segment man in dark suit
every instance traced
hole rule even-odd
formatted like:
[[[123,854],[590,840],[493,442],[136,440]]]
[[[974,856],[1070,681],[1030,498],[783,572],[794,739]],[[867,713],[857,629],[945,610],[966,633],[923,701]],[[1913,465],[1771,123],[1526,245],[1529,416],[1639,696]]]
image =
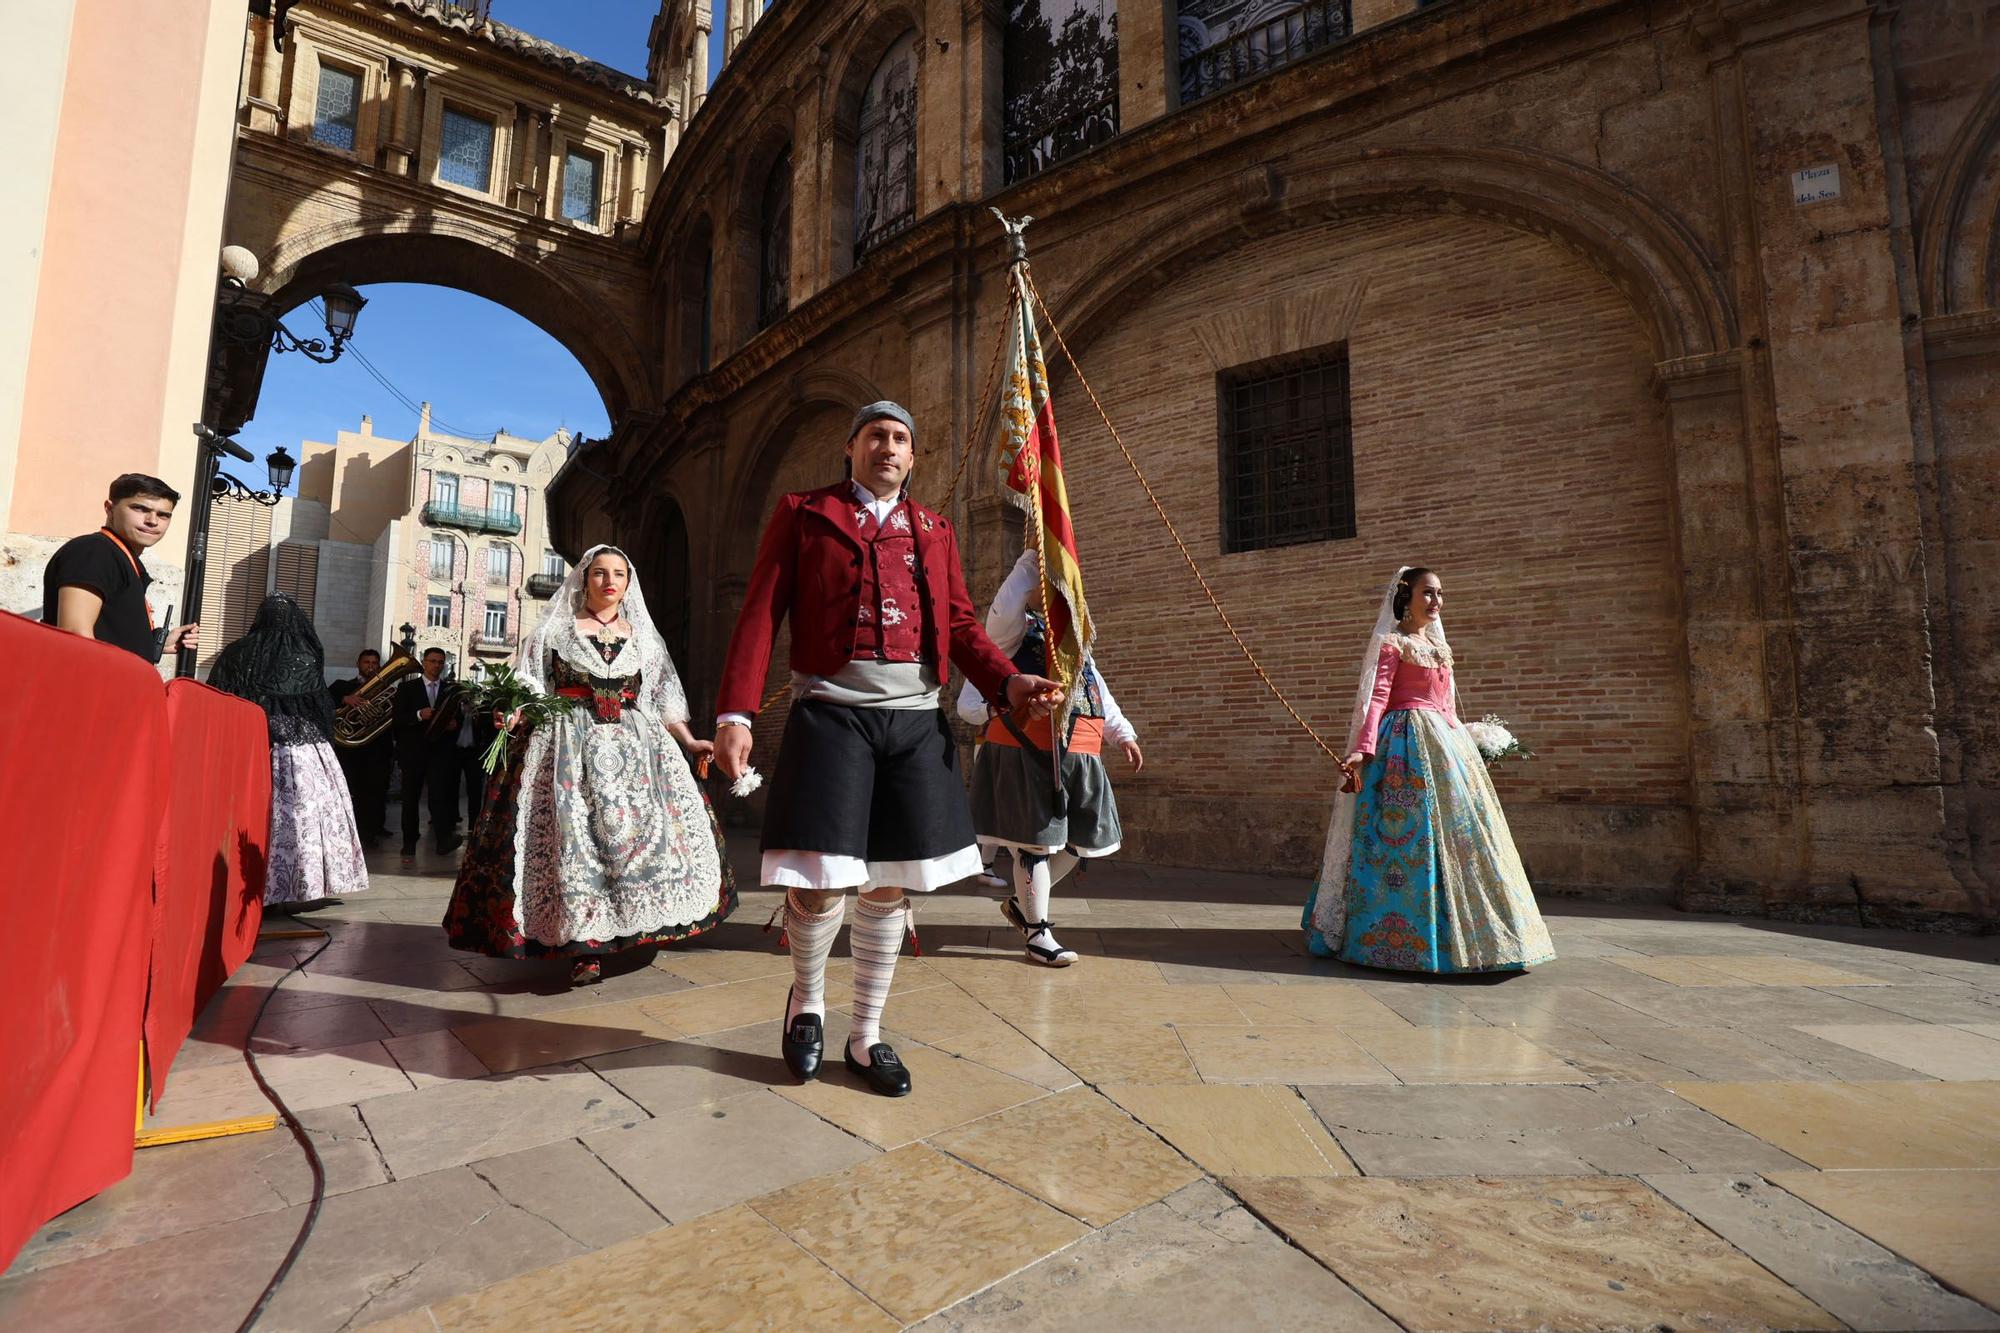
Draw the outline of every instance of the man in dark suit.
[[[414,858],[419,836],[419,805],[421,793],[427,788],[434,845],[441,855],[456,849],[462,840],[457,830],[460,771],[457,741],[461,722],[459,686],[442,678],[447,655],[441,648],[429,648],[421,657],[421,676],[405,678],[398,686],[394,711],[397,752],[402,774],[402,847],[404,858]]]
[[[393,728],[387,728],[373,740],[362,746],[335,745],[335,753],[349,789],[360,834],[365,844],[372,846],[389,833],[386,827],[386,801],[394,749]],[[335,708],[352,707],[359,703],[358,692],[382,667],[380,651],[370,648],[361,652],[356,659],[357,676],[334,681],[327,687]]]

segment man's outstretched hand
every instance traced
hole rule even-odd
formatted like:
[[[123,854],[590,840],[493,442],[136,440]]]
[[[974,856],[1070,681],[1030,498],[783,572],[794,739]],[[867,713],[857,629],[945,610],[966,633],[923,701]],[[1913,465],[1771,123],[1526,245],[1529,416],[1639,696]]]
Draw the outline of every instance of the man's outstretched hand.
[[[749,728],[735,724],[718,725],[714,743],[714,761],[724,777],[733,783],[746,771],[752,747],[753,733]]]
[[[1006,686],[1007,703],[1016,713],[1035,718],[1045,717],[1063,701],[1063,690],[1058,682],[1034,675],[1020,674],[1011,678]]]

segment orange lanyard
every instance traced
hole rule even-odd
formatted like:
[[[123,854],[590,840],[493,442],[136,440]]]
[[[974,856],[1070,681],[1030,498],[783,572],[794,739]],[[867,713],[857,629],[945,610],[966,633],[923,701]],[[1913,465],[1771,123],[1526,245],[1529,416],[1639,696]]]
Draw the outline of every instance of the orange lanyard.
[[[113,542],[116,547],[126,556],[141,587],[142,593],[142,602],[145,606],[149,629],[155,628],[152,609],[149,602],[145,602],[144,595],[145,577],[134,555],[120,538],[108,528],[101,528],[100,532]]]

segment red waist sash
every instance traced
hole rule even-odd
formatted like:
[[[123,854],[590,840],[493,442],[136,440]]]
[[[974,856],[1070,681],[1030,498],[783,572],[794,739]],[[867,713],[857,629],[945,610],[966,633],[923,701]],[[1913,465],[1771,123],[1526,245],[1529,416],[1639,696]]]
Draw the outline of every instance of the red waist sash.
[[[1072,753],[1094,755],[1101,753],[1104,735],[1104,718],[1078,717],[1074,721],[1066,750]],[[1018,724],[1031,742],[1045,750],[1049,747],[1051,734],[1050,719],[1045,717]],[[996,718],[987,725],[983,738],[987,742],[1019,749],[1019,742],[1000,719]]]
[[[630,690],[600,690],[579,686],[561,686],[554,691],[558,696],[591,700],[592,710],[597,721],[610,723],[621,720],[624,706],[636,701],[636,693]]]

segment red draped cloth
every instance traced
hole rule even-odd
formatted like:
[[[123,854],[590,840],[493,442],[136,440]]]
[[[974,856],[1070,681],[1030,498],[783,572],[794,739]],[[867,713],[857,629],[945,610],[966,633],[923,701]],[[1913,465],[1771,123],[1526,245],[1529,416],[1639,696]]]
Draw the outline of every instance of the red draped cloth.
[[[152,883],[160,818],[168,777],[167,709],[158,676],[152,666],[127,652],[0,611],[0,912],[9,945],[0,978],[0,1267],[41,1223],[120,1179],[130,1171],[140,1034],[152,933]]]
[[[257,705],[190,680],[178,679],[168,683],[165,693],[173,781],[160,824],[154,875],[153,947],[145,1025],[147,1064],[152,1103],[156,1108],[175,1056],[205,1003],[254,949],[261,918],[269,844],[271,773],[266,715]]]

